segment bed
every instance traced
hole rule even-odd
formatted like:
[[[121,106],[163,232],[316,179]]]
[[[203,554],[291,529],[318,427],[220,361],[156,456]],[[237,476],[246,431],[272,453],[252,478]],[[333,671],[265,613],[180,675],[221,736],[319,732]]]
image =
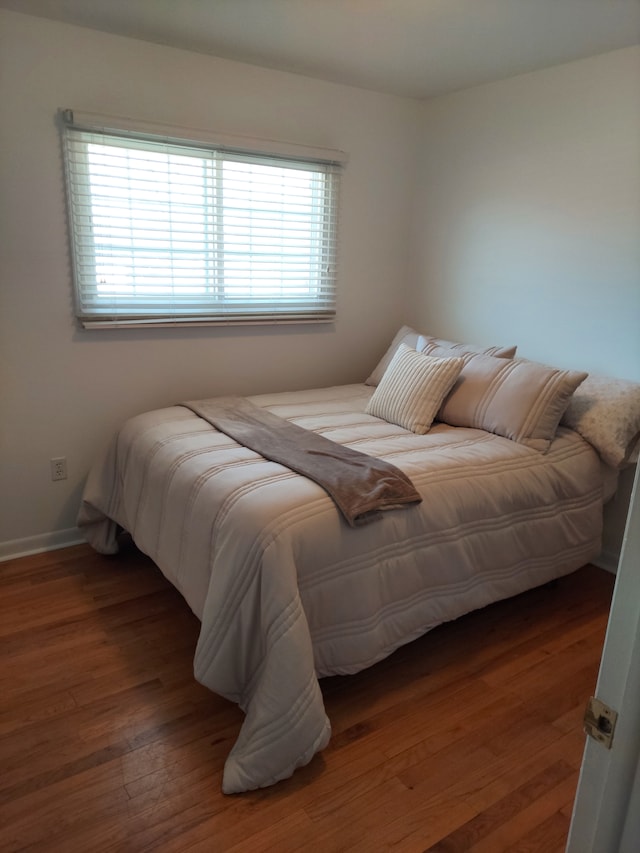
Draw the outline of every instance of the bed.
[[[326,746],[331,735],[318,678],[363,670],[438,624],[573,571],[599,555],[605,482],[601,457],[575,429],[558,423],[568,401],[559,402],[551,437],[543,440],[536,433],[515,439],[477,426],[477,403],[472,427],[447,423],[442,416],[473,361],[508,362],[495,352],[481,354],[429,344],[405,327],[366,383],[251,397],[251,404],[336,443],[388,461],[409,476],[422,501],[375,514],[370,523],[350,526],[322,486],[242,445],[182,404],[137,415],[124,424],[89,474],[78,521],[91,545],[104,554],[117,552],[119,531],[125,530],[178,590],[202,623],[193,664],[196,678],[210,689],[238,704],[246,714],[238,737],[224,765],[223,792],[235,793],[273,784],[291,774]],[[424,433],[377,415],[375,403],[401,352],[418,353],[435,361],[457,360],[457,377],[446,391]],[[494,418],[484,400],[481,418]]]

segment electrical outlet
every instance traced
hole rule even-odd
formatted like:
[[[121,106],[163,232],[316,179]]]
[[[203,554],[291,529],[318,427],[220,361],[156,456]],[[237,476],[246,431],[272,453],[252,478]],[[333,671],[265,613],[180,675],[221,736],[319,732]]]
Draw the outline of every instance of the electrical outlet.
[[[67,479],[67,462],[66,457],[60,457],[50,459],[51,473],[51,480],[55,481]]]

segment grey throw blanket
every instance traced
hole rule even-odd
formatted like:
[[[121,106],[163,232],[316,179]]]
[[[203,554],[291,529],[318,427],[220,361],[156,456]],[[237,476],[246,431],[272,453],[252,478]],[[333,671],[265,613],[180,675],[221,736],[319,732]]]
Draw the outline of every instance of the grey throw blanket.
[[[327,492],[350,525],[355,526],[375,519],[378,511],[399,508],[422,500],[409,478],[399,469],[387,462],[341,445],[284,419],[240,397],[221,397],[208,400],[193,401],[181,403],[220,431],[263,456],[313,480]]]

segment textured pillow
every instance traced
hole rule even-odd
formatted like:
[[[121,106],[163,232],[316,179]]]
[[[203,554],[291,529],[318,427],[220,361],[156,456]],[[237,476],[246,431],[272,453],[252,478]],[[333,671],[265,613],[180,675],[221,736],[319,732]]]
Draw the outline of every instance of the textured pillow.
[[[546,451],[554,437],[561,418],[574,391],[587,376],[584,372],[563,370],[524,360],[511,360],[484,355],[466,355],[463,369],[456,383],[438,413],[438,419],[450,425],[482,429],[505,437],[537,450]],[[450,349],[434,347],[431,351],[431,355],[447,355]]]
[[[515,346],[506,348],[495,346],[484,348],[473,345],[447,341],[424,335],[408,326],[402,326],[395,336],[388,349],[372,373],[367,379],[365,385],[378,385],[385,371],[389,365],[399,345],[403,343],[412,348],[430,354],[428,349],[438,346],[448,347],[455,351],[448,353],[446,357],[460,356],[466,353],[483,353],[502,358],[512,358],[517,350]]]
[[[572,398],[561,422],[577,432],[595,448],[604,462],[613,468],[620,468],[637,459],[638,444],[640,440],[640,384],[629,381],[590,374]]]
[[[491,346],[483,348],[475,345],[465,343],[455,342],[437,338],[431,336],[419,335],[416,348],[420,352],[428,354],[437,349],[447,349],[451,351],[451,356],[462,356],[470,354],[482,354],[489,355],[500,358],[512,359],[515,355],[517,348],[516,346],[505,347],[495,346]]]
[[[443,400],[453,385],[463,366],[462,358],[439,359],[420,354],[405,344],[401,343],[368,403],[366,412],[419,434],[423,434],[428,431]]]

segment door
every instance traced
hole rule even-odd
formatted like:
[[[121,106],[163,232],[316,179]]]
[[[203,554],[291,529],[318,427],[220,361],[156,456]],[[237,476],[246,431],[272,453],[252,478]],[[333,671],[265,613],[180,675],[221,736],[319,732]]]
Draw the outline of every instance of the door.
[[[566,853],[637,853],[640,849],[640,505],[638,464],[635,476],[596,691],[597,698],[619,713],[610,750],[591,738],[587,738]]]

